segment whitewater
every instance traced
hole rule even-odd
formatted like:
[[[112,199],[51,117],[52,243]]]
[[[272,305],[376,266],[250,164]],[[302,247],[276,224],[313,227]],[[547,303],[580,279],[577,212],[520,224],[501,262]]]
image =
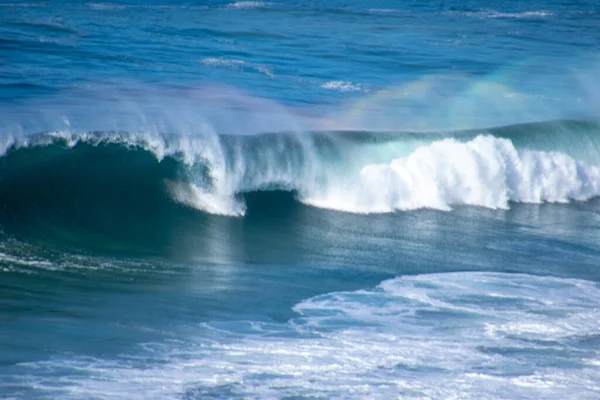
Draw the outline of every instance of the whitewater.
[[[600,9],[595,1],[510,1],[494,5],[453,0],[437,4],[351,0],[320,2],[145,1],[78,2],[52,1],[0,3],[0,399],[600,399],[600,82],[597,77]]]

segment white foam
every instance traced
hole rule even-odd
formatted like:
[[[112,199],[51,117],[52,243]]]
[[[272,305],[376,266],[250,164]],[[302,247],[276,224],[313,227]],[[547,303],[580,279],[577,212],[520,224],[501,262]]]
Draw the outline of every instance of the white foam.
[[[472,16],[480,18],[487,18],[494,19],[492,18],[515,19],[537,19],[550,17],[554,15],[554,13],[550,11],[546,10],[524,11],[522,12],[506,12],[495,10],[482,10],[478,11],[457,12],[463,15]],[[457,13],[455,10],[450,13]]]
[[[532,11],[513,13],[501,12],[495,11],[491,11],[486,15],[490,18],[510,18],[521,19],[542,18],[549,17],[553,15],[553,13],[549,11],[543,10],[537,11]]]
[[[360,91],[369,92],[369,88],[362,85],[346,81],[328,81],[320,86],[325,89],[334,90],[342,92],[356,92]]]
[[[450,209],[452,205],[473,205],[491,208],[508,209],[509,201],[529,203],[583,201],[600,195],[600,168],[579,162],[562,153],[525,150],[517,150],[509,140],[486,136],[479,136],[465,143],[452,139],[443,140],[421,147],[407,157],[398,158],[387,164],[373,164],[364,166],[358,176],[329,187],[318,196],[307,194],[304,200],[308,203],[316,206],[354,212],[390,212],[396,210],[409,210],[421,208]]]
[[[149,4],[127,4],[105,3],[87,3],[88,7],[93,10],[100,11],[117,11],[127,9],[192,9],[196,9],[204,10],[209,8],[208,6],[196,5],[183,5],[161,4],[147,5]]]
[[[14,270],[14,267],[31,267],[48,270],[54,270],[59,268],[53,263],[45,260],[41,260],[29,257],[25,257],[21,258],[7,253],[0,252],[0,265],[4,264],[8,264],[8,267],[3,268],[5,272],[12,271]],[[28,268],[28,272],[32,272],[32,270]]]
[[[399,13],[403,12],[403,10],[397,9],[386,9],[378,8],[374,8],[372,9],[368,9],[367,11],[375,13]],[[404,12],[406,12],[405,10]]]
[[[217,194],[203,190],[193,184],[183,182],[167,181],[166,184],[167,189],[171,195],[172,199],[179,203],[195,209],[204,211],[212,214],[230,216],[240,216],[244,215],[246,209],[244,204],[231,196]]]
[[[248,63],[242,60],[226,58],[218,57],[209,57],[202,60],[201,61],[202,64],[213,67],[225,67],[230,68],[235,70],[239,70],[244,68],[248,68],[255,71],[263,74],[269,77],[273,77],[275,76],[271,69],[266,66],[260,64],[256,64]]]
[[[600,290],[596,284],[586,281],[514,274],[464,272],[401,277],[386,281],[375,289],[325,294],[303,301],[293,308],[301,315],[285,323],[269,323],[250,321],[204,323],[193,329],[197,336],[157,343],[148,343],[130,355],[124,354],[112,360],[71,356],[20,365],[23,383],[60,398],[161,398],[202,397],[272,399],[285,397],[364,398],[384,399],[401,397],[406,399],[441,398],[471,399],[594,398],[600,393],[600,370],[597,365],[600,355],[593,347],[581,348],[578,339],[598,334]],[[526,327],[517,333],[501,328],[510,324]],[[60,380],[44,378],[60,371]],[[534,324],[547,329],[527,329]],[[498,293],[500,297],[487,296],[489,292]],[[498,328],[490,335],[489,326]]]
[[[242,9],[248,9],[261,8],[265,7],[269,4],[265,2],[249,1],[237,1],[239,2],[232,3],[228,5],[229,8]]]
[[[204,58],[201,62],[202,64],[210,66],[218,66],[237,67],[241,66],[245,64],[245,62],[241,60],[224,58],[208,57],[209,58]]]
[[[105,3],[89,3],[88,6],[89,7],[94,10],[103,10],[101,11],[108,10],[121,10],[126,8],[126,6],[117,4]]]

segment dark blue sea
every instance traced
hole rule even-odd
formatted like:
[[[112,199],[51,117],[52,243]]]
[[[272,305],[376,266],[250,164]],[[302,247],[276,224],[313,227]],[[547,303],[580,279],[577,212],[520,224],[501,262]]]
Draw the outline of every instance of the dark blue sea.
[[[118,0],[108,2],[8,0],[0,5],[0,399],[511,399],[600,399],[600,2],[592,0],[283,1],[234,1]]]

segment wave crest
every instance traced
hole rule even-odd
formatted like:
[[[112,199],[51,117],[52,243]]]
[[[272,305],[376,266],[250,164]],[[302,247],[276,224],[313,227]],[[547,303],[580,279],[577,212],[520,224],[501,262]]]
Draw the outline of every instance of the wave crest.
[[[315,198],[307,196],[306,201],[316,206],[354,212],[386,212],[427,208],[449,210],[452,205],[473,205],[491,208],[509,209],[509,201],[528,203],[582,201],[600,195],[600,168],[579,162],[563,153],[526,150],[517,150],[510,140],[483,135],[465,143],[452,139],[446,139],[419,148],[409,156],[396,159],[386,164],[373,164],[365,166],[356,177],[345,185],[330,188],[324,196]]]

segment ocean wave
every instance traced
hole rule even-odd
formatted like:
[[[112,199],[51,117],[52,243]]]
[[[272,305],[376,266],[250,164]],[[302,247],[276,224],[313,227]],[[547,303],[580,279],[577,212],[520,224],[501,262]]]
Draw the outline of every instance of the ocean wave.
[[[361,85],[346,81],[328,81],[320,86],[325,89],[334,90],[342,92],[369,92],[370,88],[366,86]]]
[[[551,11],[547,10],[523,11],[521,12],[511,12],[492,10],[466,11],[453,11],[448,12],[454,14],[458,14],[473,17],[479,18],[500,19],[542,19],[551,17],[555,15],[555,13]]]
[[[261,8],[265,7],[269,4],[265,2],[249,1],[237,1],[239,2],[232,3],[228,5],[228,8],[243,9],[248,9]]]
[[[109,204],[118,205],[111,197],[117,196],[145,201],[159,195],[173,202],[211,214],[241,216],[247,211],[243,194],[264,191],[290,191],[299,201],[308,205],[355,213],[380,213],[427,208],[448,210],[457,205],[469,205],[506,210],[512,202],[530,203],[584,201],[600,196],[600,166],[593,162],[600,150],[598,125],[594,122],[576,121],[554,123],[528,124],[477,131],[427,133],[327,132],[289,132],[249,135],[208,135],[186,136],[120,132],[53,132],[28,136],[5,137],[0,144],[0,196],[5,209],[18,208],[29,201],[37,208],[46,201],[79,193],[87,200],[68,200],[76,205],[91,200],[88,193],[94,193],[99,207]],[[139,193],[132,192],[137,184]]]
[[[600,167],[587,165],[577,161],[563,153],[525,150],[517,150],[509,140],[486,136],[478,136],[465,144],[451,138],[421,147],[407,157],[395,159],[387,164],[374,164],[363,167],[358,175],[345,184],[328,187],[325,194],[320,197],[307,196],[305,202],[322,207],[354,212],[386,212],[424,208],[448,210],[454,205],[473,205],[491,208],[509,209],[509,201],[527,203],[583,201],[600,195]]]
[[[487,18],[508,18],[525,19],[540,18],[544,18],[549,17],[554,15],[551,11],[540,10],[538,11],[530,11],[526,12],[512,13],[493,11],[489,11],[487,14]]]
[[[244,65],[245,63],[244,61],[235,59],[219,58],[214,57],[210,57],[202,60],[201,63],[205,65],[212,66],[238,67]]]
[[[187,9],[204,10],[209,8],[208,6],[200,5],[183,5],[161,4],[127,4],[105,3],[87,3],[87,5],[90,9],[98,11],[119,11],[127,9],[155,9],[159,10],[163,9]]]
[[[225,67],[236,70],[241,70],[247,68],[263,74],[269,77],[274,77],[273,71],[264,65],[248,63],[242,60],[225,58],[213,57],[202,59],[201,62],[204,65],[214,67]]]
[[[6,253],[0,252],[0,269],[6,272],[14,270],[17,267],[21,267],[21,266],[38,268],[45,269],[55,269],[53,264],[46,260],[40,260],[30,257],[20,258]]]
[[[395,9],[374,8],[373,8],[372,9],[368,9],[367,11],[375,13],[399,13],[403,12],[403,10]]]

